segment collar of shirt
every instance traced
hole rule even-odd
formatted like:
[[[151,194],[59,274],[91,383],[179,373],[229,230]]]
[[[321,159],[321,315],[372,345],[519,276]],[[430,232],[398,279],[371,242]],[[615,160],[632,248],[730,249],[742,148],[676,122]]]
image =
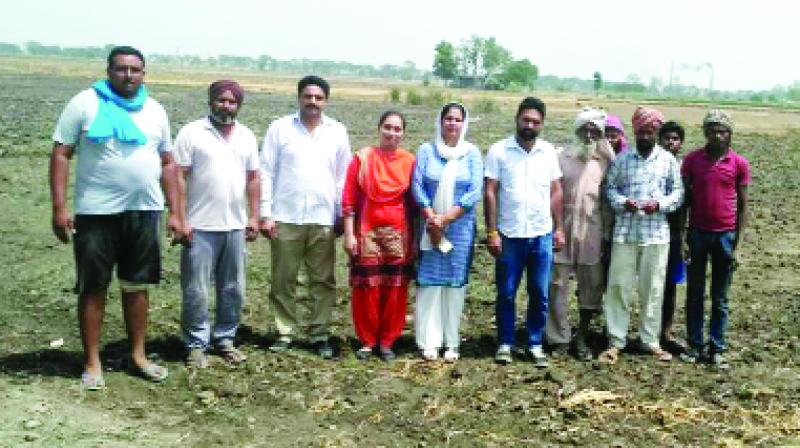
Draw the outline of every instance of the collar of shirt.
[[[300,128],[304,130],[308,133],[308,129],[306,127],[303,123],[300,117],[300,113],[298,110],[293,116],[293,123]],[[322,127],[326,127],[332,124],[332,120],[323,113],[322,112],[320,123],[318,128]]]
[[[637,148],[632,148],[632,150],[626,152],[628,155],[628,157],[633,157],[643,161],[653,161],[660,157],[662,152],[667,152],[660,145],[656,144],[647,158],[642,157]]]
[[[506,144],[506,149],[515,149],[520,152],[526,155],[529,155],[534,153],[544,151],[540,144],[543,141],[537,137],[533,147],[529,151],[522,147],[517,140],[516,135],[512,135],[507,139]]]
[[[210,116],[207,116],[203,123],[203,127],[207,129],[224,140],[225,140],[222,135],[220,131],[214,126],[211,120]],[[227,141],[231,140],[235,134],[237,134],[240,128],[238,120],[235,120],[232,129],[231,133]]]
[[[726,160],[730,158],[733,150],[729,147],[722,156],[717,159],[715,159],[710,156],[708,151],[706,147],[704,145],[702,154],[706,159],[714,161],[719,161]]]

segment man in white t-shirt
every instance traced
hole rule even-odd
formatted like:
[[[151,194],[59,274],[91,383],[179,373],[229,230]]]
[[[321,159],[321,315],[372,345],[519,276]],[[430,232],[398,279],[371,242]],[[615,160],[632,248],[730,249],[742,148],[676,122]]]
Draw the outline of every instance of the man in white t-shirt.
[[[262,184],[261,207],[261,232],[271,240],[271,279],[270,304],[275,314],[278,339],[270,348],[274,352],[283,352],[289,349],[299,325],[296,310],[296,288],[300,264],[305,265],[308,275],[308,289],[310,298],[313,302],[308,331],[308,336],[320,356],[325,359],[332,358],[334,353],[329,340],[329,324],[336,295],[334,270],[335,254],[334,241],[336,235],[341,233],[341,199],[347,169],[352,157],[346,126],[322,113],[330,94],[329,84],[322,78],[311,75],[303,78],[298,82],[298,112],[273,121],[268,128],[261,151]]]
[[[81,385],[90,390],[104,387],[100,357],[100,336],[107,292],[115,265],[120,284],[127,331],[131,346],[131,369],[150,381],[159,382],[167,378],[168,370],[148,360],[145,353],[145,341],[149,303],[148,285],[158,283],[161,275],[160,241],[159,230],[164,203],[163,187],[169,207],[168,227],[171,232],[181,232],[182,224],[177,213],[177,168],[172,158],[169,122],[164,108],[149,96],[143,83],[145,62],[142,53],[131,47],[115,47],[108,56],[107,79],[98,81],[72,98],[63,110],[53,133],[54,145],[50,162],[50,182],[53,210],[52,229],[61,242],[73,240],[77,274],[75,291],[79,296],[79,320],[85,359]],[[74,201],[75,218],[69,212],[66,192],[69,174],[69,160],[77,154]]]
[[[512,360],[511,351],[515,341],[515,298],[522,275],[526,271],[528,297],[526,353],[538,367],[547,367],[548,363],[542,348],[543,337],[548,310],[548,293],[554,249],[559,251],[565,242],[562,224],[562,193],[560,180],[562,176],[556,151],[552,144],[538,138],[546,112],[545,104],[537,98],[527,97],[519,105],[516,117],[516,134],[494,144],[487,153],[485,164],[485,219],[489,252],[496,258],[496,279],[497,295],[496,314],[499,347],[495,358],[498,363],[507,364]]]
[[[184,340],[188,350],[187,365],[202,369],[208,366],[206,352],[213,342],[221,356],[231,363],[245,362],[246,356],[233,345],[245,296],[245,240],[254,242],[258,233],[258,226],[260,186],[257,141],[252,131],[235,119],[243,102],[244,94],[239,84],[230,80],[219,80],[209,86],[210,115],[185,125],[179,132],[175,141],[175,158],[181,169],[179,188],[182,214],[186,224],[183,249],[181,254],[182,324]],[[216,290],[216,319],[212,330],[209,320],[208,309],[209,290],[213,284]]]

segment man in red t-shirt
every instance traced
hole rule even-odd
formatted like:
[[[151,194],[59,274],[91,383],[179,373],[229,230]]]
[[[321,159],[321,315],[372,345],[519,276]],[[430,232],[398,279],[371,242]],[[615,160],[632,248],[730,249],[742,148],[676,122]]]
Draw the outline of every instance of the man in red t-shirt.
[[[730,116],[722,110],[711,110],[703,121],[703,129],[707,142],[705,146],[688,154],[683,161],[681,172],[685,185],[689,219],[687,241],[689,250],[686,311],[688,350],[680,357],[687,362],[698,362],[704,345],[703,334],[704,319],[703,312],[706,266],[711,261],[711,311],[709,343],[709,352],[711,363],[720,368],[728,368],[722,353],[726,350],[725,333],[728,317],[728,298],[733,272],[737,264],[737,249],[747,223],[747,187],[751,181],[750,166],[746,159],[732,150],[730,146],[733,126]]]

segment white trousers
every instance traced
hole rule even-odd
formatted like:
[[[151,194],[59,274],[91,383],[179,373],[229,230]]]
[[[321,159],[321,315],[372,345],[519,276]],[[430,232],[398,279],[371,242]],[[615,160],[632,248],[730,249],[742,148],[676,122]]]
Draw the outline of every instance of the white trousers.
[[[449,348],[458,348],[460,341],[459,330],[466,292],[466,286],[455,288],[439,286],[426,286],[417,288],[415,315],[415,330],[417,345],[422,350],[436,350],[442,347],[443,343]]]
[[[644,246],[614,242],[612,246],[608,283],[604,305],[608,332],[611,346],[623,348],[626,342],[633,299],[633,290],[636,285],[639,297],[639,335],[643,344],[652,347],[658,347],[660,330],[664,287],[669,248],[669,244],[653,244]],[[638,274],[638,286],[636,280]]]

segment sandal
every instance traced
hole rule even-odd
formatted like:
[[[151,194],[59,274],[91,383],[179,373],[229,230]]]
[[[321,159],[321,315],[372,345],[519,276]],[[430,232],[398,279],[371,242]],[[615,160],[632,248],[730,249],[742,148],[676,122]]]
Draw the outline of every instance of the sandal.
[[[421,354],[422,358],[426,361],[433,361],[437,360],[439,355],[438,350],[439,349],[424,349]]]
[[[105,388],[105,383],[104,379],[102,375],[93,375],[88,372],[83,372],[80,381],[80,385],[83,390],[92,391],[96,391]]]
[[[658,361],[663,362],[667,362],[671,360],[673,356],[668,352],[664,350],[658,346],[647,346],[643,348],[645,353],[650,355],[654,357]]]
[[[396,359],[396,355],[393,350],[389,347],[380,347],[380,351],[381,357],[385,362],[390,362]]]
[[[152,362],[145,367],[136,366],[131,360],[131,369],[133,373],[153,383],[162,383],[169,377],[169,373],[167,368]]]
[[[358,360],[363,361],[364,361],[368,360],[371,355],[373,351],[373,347],[368,346],[364,346],[355,352],[355,356]]]
[[[199,348],[191,348],[186,358],[186,366],[190,368],[199,369],[204,369],[209,367],[209,361],[203,349]]]
[[[457,348],[449,347],[451,348],[447,348],[445,352],[443,357],[445,362],[452,363],[456,362],[459,358],[459,352]]]
[[[228,362],[232,364],[237,364],[242,363],[247,360],[247,356],[242,352],[232,345],[223,345],[218,348],[219,354],[223,358]]]
[[[598,361],[602,363],[611,365],[615,364],[618,360],[620,353],[620,349],[617,347],[610,347],[601,353],[598,357]]]

